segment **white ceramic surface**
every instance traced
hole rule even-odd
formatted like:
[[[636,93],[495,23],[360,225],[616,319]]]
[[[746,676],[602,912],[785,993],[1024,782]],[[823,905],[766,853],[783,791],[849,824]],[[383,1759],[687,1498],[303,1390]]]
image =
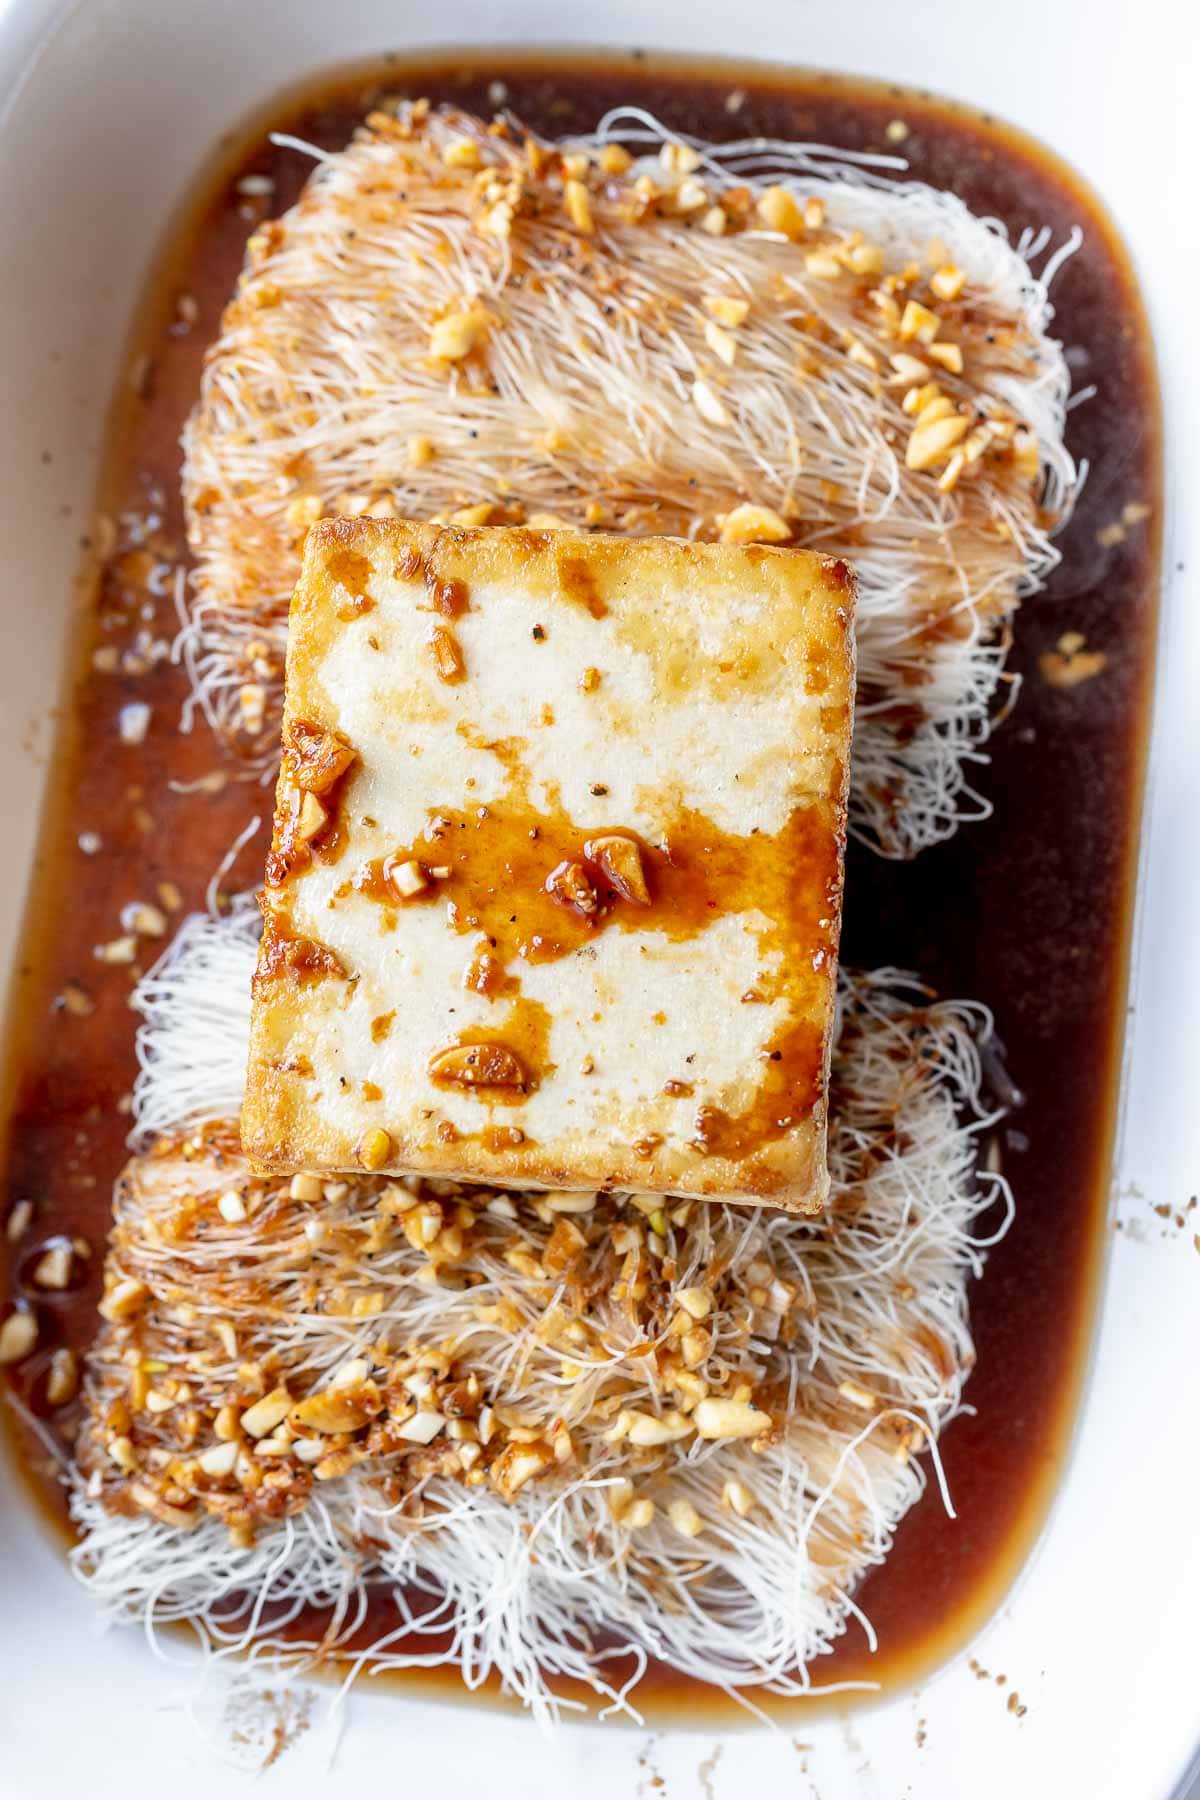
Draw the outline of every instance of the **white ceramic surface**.
[[[390,1788],[446,1799],[570,1792],[575,1800],[639,1793],[731,1800],[752,1791],[825,1800],[1085,1795],[1094,1800],[1157,1800],[1178,1790],[1197,1738],[1195,1622],[1200,1610],[1200,1312],[1192,1235],[1164,1231],[1152,1205],[1184,1203],[1200,1183],[1200,831],[1200,599],[1196,577],[1195,420],[1200,410],[1200,350],[1193,320],[1200,253],[1184,99],[1200,89],[1200,39],[1193,9],[1164,0],[1095,0],[1086,15],[1053,0],[1012,0],[1003,13],[936,0],[847,0],[838,6],[747,0],[718,12],[685,0],[610,0],[594,13],[548,0],[446,0],[435,10],[404,0],[79,0],[0,0],[0,547],[0,758],[0,826],[10,878],[0,889],[0,966],[11,952],[34,826],[77,556],[128,312],[155,240],[216,134],[278,87],[330,62],[423,43],[582,41],[746,53],[879,75],[961,96],[1033,130],[1080,167],[1107,199],[1132,248],[1149,300],[1164,375],[1168,439],[1167,585],[1116,1208],[1128,1227],[1116,1237],[1090,1389],[1071,1465],[1039,1552],[973,1652],[1020,1691],[1024,1718],[960,1659],[923,1689],[849,1718],[797,1716],[789,1731],[649,1733],[618,1727],[570,1727],[548,1742],[523,1719],[357,1690],[342,1723],[310,1729],[260,1780],[260,1791],[306,1799]],[[18,1492],[0,1484],[0,1800],[208,1795],[249,1789],[249,1774],[232,1772],[203,1708],[189,1710],[194,1673],[156,1663],[133,1632],[99,1637],[89,1608]]]

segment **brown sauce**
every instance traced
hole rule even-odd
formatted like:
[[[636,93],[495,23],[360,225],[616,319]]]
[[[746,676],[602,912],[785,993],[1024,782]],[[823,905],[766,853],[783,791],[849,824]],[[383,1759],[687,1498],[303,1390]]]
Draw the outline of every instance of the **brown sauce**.
[[[200,905],[213,867],[266,795],[235,780],[179,791],[222,767],[205,730],[177,734],[184,678],[167,660],[137,674],[138,640],[174,633],[171,597],[154,593],[154,569],[183,559],[178,436],[251,229],[295,200],[309,164],[266,143],[270,127],[337,149],[379,95],[418,92],[489,112],[496,82],[529,125],[549,133],[589,130],[610,105],[637,101],[677,129],[717,139],[759,134],[894,151],[887,124],[903,119],[912,173],[1019,229],[1045,223],[1060,243],[1078,222],[1086,241],[1055,281],[1056,331],[1070,348],[1076,384],[1099,392],[1071,414],[1068,444],[1092,468],[1048,592],[1019,615],[1014,661],[1026,684],[979,780],[995,816],[906,867],[851,850],[842,948],[849,963],[911,966],[943,993],[980,998],[993,1007],[1010,1074],[1021,1094],[1003,1138],[1019,1216],[971,1295],[978,1363],[968,1390],[974,1411],[946,1433],[941,1450],[959,1518],[947,1521],[933,1488],[900,1526],[893,1554],[856,1595],[882,1640],[873,1658],[857,1625],[811,1673],[817,1683],[865,1677],[893,1689],[917,1678],[956,1649],[994,1608],[1038,1534],[1063,1466],[1079,1396],[1104,1245],[1157,595],[1160,438],[1157,384],[1143,307],[1124,251],[1096,198],[1044,149],[987,117],[913,91],[810,73],[620,57],[490,56],[377,64],[276,102],[248,135],[229,140],[163,255],[132,348],[138,391],[119,407],[100,506],[121,524],[98,586],[33,885],[13,1023],[6,1206],[32,1201],[32,1223],[9,1249],[8,1286],[38,1307],[40,1349],[13,1377],[17,1391],[41,1412],[49,1353],[62,1343],[85,1348],[93,1330],[113,1178],[122,1163],[134,1058],[128,996],[133,976],[162,946],[138,936],[132,963],[96,961],[93,945],[121,937],[120,909],[136,899],[176,911]],[[65,1293],[37,1294],[28,1286],[37,1251],[62,1235],[86,1237],[93,1251]],[[1104,667],[1079,685],[1051,685],[1040,671],[1065,632],[1081,633]],[[154,709],[144,744],[122,743],[115,726],[120,706],[145,701]],[[225,879],[230,892],[256,880],[267,843],[261,830]],[[62,1519],[63,1499],[30,1437],[21,1447],[49,1509]],[[687,1684],[661,1669],[640,1690],[641,1704],[679,1703]],[[694,1688],[685,1696],[705,1723],[730,1714],[719,1696]],[[237,186],[247,174],[275,182],[269,203]],[[117,673],[90,666],[95,648],[118,649]],[[1132,502],[1150,514],[1116,534],[1110,529]],[[73,1426],[69,1408],[54,1417],[64,1440]],[[120,653],[133,650],[135,673],[121,673]]]

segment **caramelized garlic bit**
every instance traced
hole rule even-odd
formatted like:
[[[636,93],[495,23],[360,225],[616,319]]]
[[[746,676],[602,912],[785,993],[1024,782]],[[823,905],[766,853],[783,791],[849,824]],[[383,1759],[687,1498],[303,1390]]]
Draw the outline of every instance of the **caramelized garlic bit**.
[[[15,1202],[7,1218],[5,1229],[7,1239],[10,1244],[15,1243],[22,1237],[32,1223],[34,1212],[33,1203],[27,1198],[21,1198]]]

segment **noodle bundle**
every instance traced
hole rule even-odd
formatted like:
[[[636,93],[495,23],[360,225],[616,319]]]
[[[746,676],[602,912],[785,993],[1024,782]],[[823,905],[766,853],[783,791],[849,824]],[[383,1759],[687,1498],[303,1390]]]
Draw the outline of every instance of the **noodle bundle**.
[[[830,1138],[833,1198],[822,1220],[642,1195],[511,1194],[439,1181],[254,1177],[237,1147],[236,1109],[255,936],[250,912],[192,921],[143,987],[137,1114],[145,1145],[118,1185],[100,1332],[89,1361],[75,1498],[76,1570],[112,1616],[149,1626],[187,1617],[221,1650],[377,1667],[448,1662],[474,1687],[492,1675],[544,1720],[559,1715],[569,1680],[622,1707],[651,1657],[739,1695],[807,1692],[816,1660],[857,1612],[852,1594],[926,1484],[921,1452],[955,1414],[972,1360],[965,1285],[983,1261],[979,1217],[1008,1193],[1000,1176],[975,1173],[977,1139],[986,1129],[977,1045],[988,1024],[979,1007],[937,1003],[895,971],[843,976]],[[305,1615],[302,1642],[286,1631]]]
[[[1058,560],[1048,537],[1069,510],[1077,476],[1062,439],[1069,378],[1046,295],[1057,257],[1034,275],[1044,236],[1010,245],[995,222],[978,219],[955,197],[824,149],[758,141],[715,147],[684,143],[632,108],[608,116],[594,137],[553,148],[499,122],[417,106],[373,116],[341,154],[324,155],[297,206],[257,230],[185,435],[184,493],[196,568],[185,647],[198,705],[257,768],[274,761],[287,607],[308,525],[332,513],[799,543],[848,559],[857,567],[859,687],[852,804],[854,830],[890,855],[910,855],[986,809],[966,778],[993,721],[1006,652],[1005,623]]]

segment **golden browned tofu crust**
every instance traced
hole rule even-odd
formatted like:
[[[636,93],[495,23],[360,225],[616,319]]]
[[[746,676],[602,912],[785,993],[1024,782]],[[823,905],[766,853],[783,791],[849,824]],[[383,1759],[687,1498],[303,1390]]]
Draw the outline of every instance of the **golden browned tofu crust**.
[[[604,1188],[756,1201],[812,1212],[824,1202],[828,1064],[833,1026],[854,679],[852,577],[846,565],[799,550],[501,528],[461,528],[356,519],[323,522],[312,530],[291,611],[282,762],[266,885],[243,1130],[247,1152],[263,1171],[377,1169],[553,1188]]]

